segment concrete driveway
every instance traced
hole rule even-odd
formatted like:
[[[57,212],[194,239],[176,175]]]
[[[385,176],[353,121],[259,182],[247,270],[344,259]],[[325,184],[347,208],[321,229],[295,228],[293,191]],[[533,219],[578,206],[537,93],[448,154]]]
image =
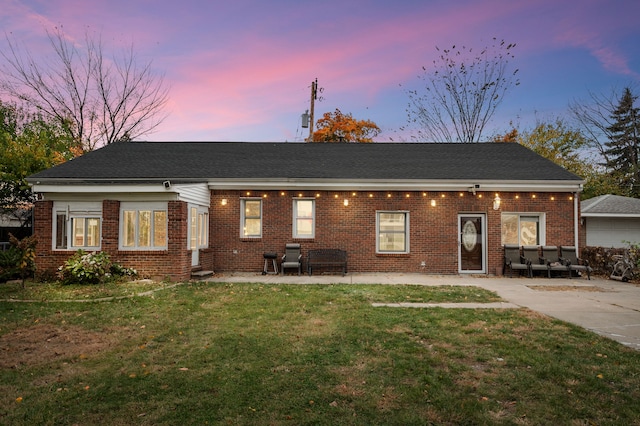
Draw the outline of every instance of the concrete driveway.
[[[466,304],[459,307],[479,308],[484,307],[497,308],[524,307],[567,322],[572,323],[640,351],[640,286],[606,279],[566,278],[515,278],[501,277],[378,273],[360,274],[307,276],[287,275],[262,275],[258,273],[231,273],[214,275],[207,280],[213,282],[253,282],[299,284],[329,284],[333,283],[358,284],[410,284],[440,286],[448,285],[476,286],[495,292],[507,302],[499,305],[487,306]],[[447,307],[454,307],[447,303]],[[426,307],[435,305],[421,305]]]

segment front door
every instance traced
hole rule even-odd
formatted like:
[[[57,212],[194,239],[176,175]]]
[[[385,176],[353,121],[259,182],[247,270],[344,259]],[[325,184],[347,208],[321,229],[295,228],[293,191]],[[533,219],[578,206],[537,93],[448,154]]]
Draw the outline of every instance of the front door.
[[[459,225],[458,231],[459,235],[459,272],[464,273],[486,273],[486,256],[485,249],[486,243],[484,214],[459,214]]]
[[[192,266],[197,266],[200,264],[199,253],[200,249],[208,247],[208,212],[206,207],[198,206],[191,206],[189,209],[189,241],[188,246],[192,253]]]
[[[192,266],[199,266],[199,258],[198,235],[198,212],[196,207],[191,207],[189,216],[190,222],[189,247],[192,252]]]

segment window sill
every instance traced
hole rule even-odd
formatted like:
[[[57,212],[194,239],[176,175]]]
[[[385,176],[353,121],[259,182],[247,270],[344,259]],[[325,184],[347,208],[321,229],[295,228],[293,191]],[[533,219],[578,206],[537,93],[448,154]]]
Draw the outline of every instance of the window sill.
[[[118,251],[120,253],[155,253],[153,254],[162,253],[168,253],[168,249],[166,248],[150,249],[152,248],[119,248]]]
[[[375,253],[376,257],[395,257],[406,258],[410,257],[411,254],[409,253],[404,252],[400,253]]]
[[[53,248],[52,251],[55,252],[75,252],[79,250],[82,250],[86,252],[98,252],[102,250],[101,247],[73,247],[71,248]]]

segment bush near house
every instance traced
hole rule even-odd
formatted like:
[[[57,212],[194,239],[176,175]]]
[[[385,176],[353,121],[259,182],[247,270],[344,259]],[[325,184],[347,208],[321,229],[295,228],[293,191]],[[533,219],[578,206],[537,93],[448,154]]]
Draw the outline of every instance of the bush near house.
[[[0,253],[0,282],[5,282],[14,279],[22,279],[23,283],[26,278],[33,276],[35,269],[35,249],[36,241],[35,237],[31,236],[19,239],[10,233],[9,237],[11,245],[9,249]]]
[[[124,277],[131,277],[137,275],[136,269],[128,268],[112,262],[109,256],[106,252],[87,252],[83,250],[78,250],[75,254],[66,261],[64,265],[60,266],[58,270],[58,277],[63,284],[99,284],[111,279],[116,279]]]
[[[18,250],[14,247],[10,247],[9,249],[4,251],[0,251],[0,282],[5,282],[14,279],[19,278],[20,274],[19,265],[20,258],[20,254]]]

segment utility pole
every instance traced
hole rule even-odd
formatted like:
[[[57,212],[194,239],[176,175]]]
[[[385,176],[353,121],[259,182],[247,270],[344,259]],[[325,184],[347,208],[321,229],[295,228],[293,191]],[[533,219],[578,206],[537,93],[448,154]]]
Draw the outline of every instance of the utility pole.
[[[318,83],[317,78],[312,82],[311,86],[310,109],[310,124],[309,128],[310,130],[308,140],[308,142],[312,142],[313,138],[314,120],[314,104],[317,99],[317,87]]]

